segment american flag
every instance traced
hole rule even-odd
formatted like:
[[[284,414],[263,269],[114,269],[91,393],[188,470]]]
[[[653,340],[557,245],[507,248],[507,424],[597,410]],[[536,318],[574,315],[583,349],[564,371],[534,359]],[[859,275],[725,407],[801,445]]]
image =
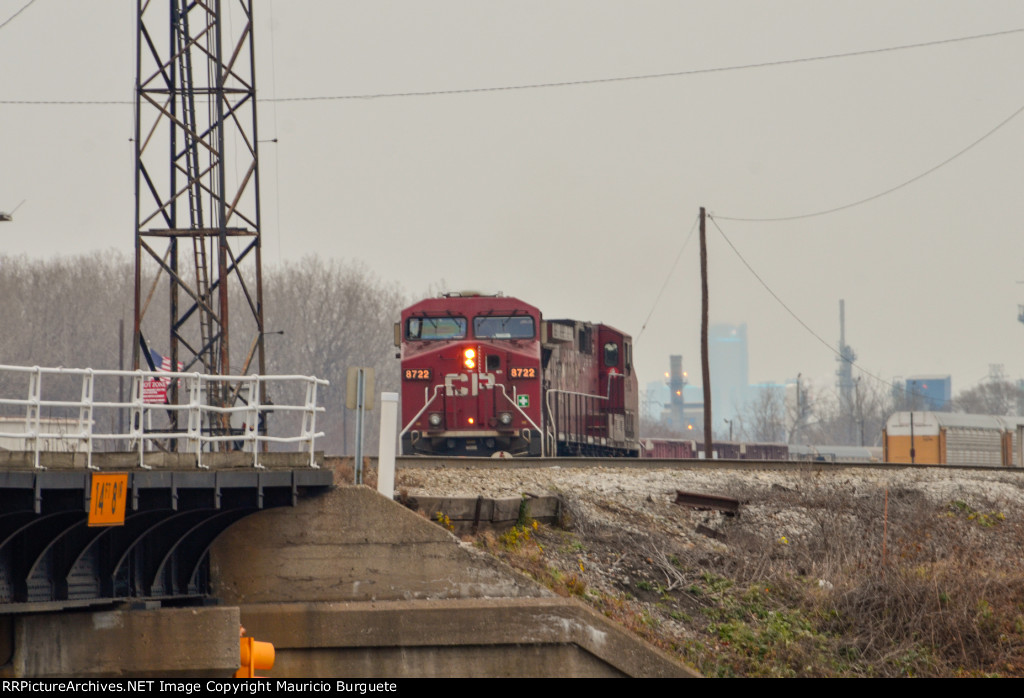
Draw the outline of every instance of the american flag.
[[[167,389],[172,379],[168,377],[148,379],[143,382],[143,402],[149,404],[167,404]],[[170,372],[172,370],[170,357],[161,356],[156,350],[149,349],[153,365],[156,371]],[[179,361],[177,365],[177,371],[182,371],[183,363]]]

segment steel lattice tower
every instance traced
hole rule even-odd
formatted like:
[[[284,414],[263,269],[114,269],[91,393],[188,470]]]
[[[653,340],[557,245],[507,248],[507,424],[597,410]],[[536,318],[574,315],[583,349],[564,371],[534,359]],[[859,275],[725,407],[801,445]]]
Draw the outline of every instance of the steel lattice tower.
[[[261,264],[260,213],[252,7],[251,0],[233,0],[231,22],[225,20],[220,0],[139,0],[137,13],[136,164],[135,306],[133,368],[147,368],[151,356],[139,349],[147,346],[170,358],[171,367],[182,364],[182,370],[224,375],[265,373]],[[228,405],[238,397],[227,390],[206,397],[211,404]],[[160,295],[165,296],[166,312],[161,308]],[[169,400],[178,401],[173,388]]]
[[[852,372],[852,368],[857,356],[853,349],[845,341],[845,301],[841,298],[839,302],[840,320],[840,330],[839,353],[836,359],[840,365],[836,372],[839,393],[841,414],[845,425],[847,444],[856,444],[854,433],[856,390]]]

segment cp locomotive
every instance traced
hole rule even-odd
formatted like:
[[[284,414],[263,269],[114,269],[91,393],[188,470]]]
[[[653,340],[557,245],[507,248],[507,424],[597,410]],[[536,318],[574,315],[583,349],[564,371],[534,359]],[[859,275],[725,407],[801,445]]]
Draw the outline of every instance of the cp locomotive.
[[[559,455],[638,456],[638,393],[630,336],[609,326],[571,320],[545,320],[537,308],[515,298],[463,292],[423,300],[403,310],[395,331],[395,344],[401,348],[401,453],[470,456],[552,456]]]

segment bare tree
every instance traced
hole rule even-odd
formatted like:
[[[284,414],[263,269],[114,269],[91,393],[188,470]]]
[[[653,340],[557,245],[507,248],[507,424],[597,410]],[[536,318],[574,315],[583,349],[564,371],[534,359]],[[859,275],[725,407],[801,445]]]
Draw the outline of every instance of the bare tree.
[[[821,445],[876,446],[880,444],[882,429],[887,418],[893,411],[893,401],[887,384],[881,384],[862,375],[856,377],[850,405],[845,409],[836,393],[819,396],[815,403],[813,424],[808,429],[806,442]]]
[[[973,387],[960,392],[953,401],[953,409],[958,412],[977,414],[1016,416],[1021,414],[1021,407],[1024,402],[1024,391],[1017,385],[1009,381],[1001,380],[982,382]]]
[[[318,397],[329,410],[318,426],[328,433],[322,447],[331,454],[351,451],[354,420],[346,419],[343,397],[348,366],[374,367],[376,374],[376,391],[397,391],[399,372],[394,352],[392,327],[405,301],[396,284],[387,285],[359,263],[328,261],[312,257],[264,270],[267,373],[316,375],[332,382]],[[118,369],[120,320],[127,324],[126,342],[130,344],[133,309],[133,272],[131,259],[114,251],[74,257],[33,260],[26,257],[0,257],[0,364]],[[77,382],[49,379],[49,399],[78,399],[81,388]],[[27,377],[0,376],[0,389],[7,394],[27,394]],[[150,327],[166,322],[165,300],[154,295]],[[377,419],[367,419],[368,453],[375,452]],[[233,347],[232,365],[241,366],[248,347]],[[301,402],[303,395],[275,395],[271,389],[271,400]],[[270,414],[270,429],[284,425],[289,416]],[[164,355],[169,347],[153,346]],[[246,303],[244,298],[233,298],[232,303]],[[124,346],[126,356],[131,356],[131,346]]]
[[[333,455],[353,451],[354,421],[344,409],[345,385],[349,366],[374,368],[376,379],[375,392],[397,391],[399,386],[399,368],[396,362],[392,328],[405,301],[397,286],[384,284],[364,266],[353,262],[327,261],[314,257],[308,257],[265,272],[268,372],[312,374],[330,381],[331,385],[320,394],[321,402],[329,408],[326,417],[318,426],[326,431],[325,450]],[[368,453],[375,452],[377,422],[371,415],[367,420]]]
[[[784,390],[779,387],[771,386],[757,388],[756,397],[747,403],[741,413],[741,432],[743,437],[751,441],[766,442],[785,442],[787,438],[787,417]]]

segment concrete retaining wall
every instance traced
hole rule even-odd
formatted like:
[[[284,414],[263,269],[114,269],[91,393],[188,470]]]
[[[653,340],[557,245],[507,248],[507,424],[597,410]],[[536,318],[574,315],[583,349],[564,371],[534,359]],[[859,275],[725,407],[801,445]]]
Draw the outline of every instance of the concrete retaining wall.
[[[264,511],[245,518],[220,536],[211,550],[211,569],[217,597],[226,604],[467,598],[515,598],[525,596],[551,596],[550,592],[471,546],[462,545],[446,530],[366,487],[340,487],[322,495],[301,501],[298,507]]]
[[[406,677],[531,677],[692,676],[696,674],[580,603],[557,596],[422,517],[364,487],[342,487],[288,507],[260,512],[240,521],[218,538],[211,550],[211,581],[223,605],[218,607],[131,609],[24,614],[0,618],[0,677],[230,677],[239,664],[239,623],[250,636],[275,644],[278,659],[269,677],[401,678]]]
[[[342,487],[316,498],[303,501],[297,509],[268,510],[239,522],[219,538],[212,549],[211,567],[217,595],[225,602],[240,605],[242,623],[253,637],[274,643],[278,659],[271,676],[364,678],[554,676],[695,676],[693,672],[580,603],[560,597],[450,534],[438,525],[365,487]]]
[[[31,614],[9,617],[6,623],[12,644],[10,660],[0,671],[2,677],[208,677],[221,678],[230,677],[239,666],[239,609],[234,607],[203,607],[193,608]]]

